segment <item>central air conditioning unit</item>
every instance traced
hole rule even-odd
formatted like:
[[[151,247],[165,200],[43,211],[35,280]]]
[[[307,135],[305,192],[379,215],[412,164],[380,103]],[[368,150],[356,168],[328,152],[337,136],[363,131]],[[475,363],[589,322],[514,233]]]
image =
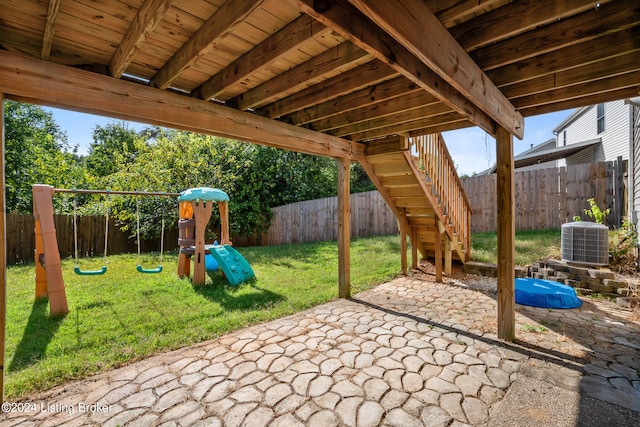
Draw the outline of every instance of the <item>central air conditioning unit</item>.
[[[570,222],[562,225],[561,232],[561,259],[566,262],[598,266],[605,266],[609,264],[608,243],[608,227],[604,225],[590,222]]]

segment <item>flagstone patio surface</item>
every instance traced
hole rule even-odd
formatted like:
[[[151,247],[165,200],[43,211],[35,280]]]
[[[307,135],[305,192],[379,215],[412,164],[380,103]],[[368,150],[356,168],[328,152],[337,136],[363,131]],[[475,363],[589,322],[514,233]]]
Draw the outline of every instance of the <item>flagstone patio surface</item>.
[[[517,342],[507,343],[496,339],[495,280],[460,273],[437,284],[430,273],[415,273],[399,278],[345,300],[336,300],[300,313],[247,328],[198,345],[151,357],[142,361],[15,402],[0,417],[0,426],[80,426],[84,425],[179,426],[388,426],[536,425],[563,426],[586,425],[640,425],[640,322],[610,301],[587,299],[579,310],[552,310],[517,305]]]

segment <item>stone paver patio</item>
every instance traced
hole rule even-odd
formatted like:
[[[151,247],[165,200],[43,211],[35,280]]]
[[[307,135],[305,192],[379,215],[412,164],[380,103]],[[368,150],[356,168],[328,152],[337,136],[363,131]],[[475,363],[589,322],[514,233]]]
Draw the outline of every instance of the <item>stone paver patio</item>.
[[[493,279],[459,275],[438,285],[430,274],[420,273],[382,284],[349,300],[337,300],[285,318],[251,327],[199,345],[155,356],[122,368],[63,386],[19,402],[31,406],[0,415],[0,425],[57,425],[276,426],[420,426],[513,425],[515,415],[520,425],[597,425],[598,416],[587,412],[597,402],[606,420],[614,415],[626,425],[640,425],[640,322],[631,320],[631,311],[620,311],[611,301],[587,300],[580,309],[566,311],[517,306],[517,343],[505,343],[496,339],[496,306]],[[560,419],[550,415],[564,399],[572,403]],[[548,404],[535,401],[546,397]]]

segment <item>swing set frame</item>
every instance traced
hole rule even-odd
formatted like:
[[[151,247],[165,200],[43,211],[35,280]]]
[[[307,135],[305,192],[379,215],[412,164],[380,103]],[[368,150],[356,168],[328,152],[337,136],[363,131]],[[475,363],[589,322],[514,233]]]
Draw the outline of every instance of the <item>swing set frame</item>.
[[[33,208],[35,223],[36,246],[35,251],[36,280],[35,299],[49,297],[50,315],[61,315],[69,313],[66,297],[64,281],[62,274],[59,249],[58,247],[53,215],[54,211],[52,199],[55,193],[98,194],[114,194],[140,196],[155,196],[178,197],[179,193],[132,191],[92,190],[78,189],[58,189],[48,185],[36,184],[32,186],[33,198]],[[142,272],[157,272],[154,269]]]

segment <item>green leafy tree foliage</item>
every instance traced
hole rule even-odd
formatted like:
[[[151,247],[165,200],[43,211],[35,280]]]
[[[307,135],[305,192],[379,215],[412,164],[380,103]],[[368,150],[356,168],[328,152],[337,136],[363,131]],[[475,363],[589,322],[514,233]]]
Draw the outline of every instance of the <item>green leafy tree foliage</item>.
[[[336,195],[335,177],[336,173],[335,160],[311,156],[220,138],[180,131],[154,129],[149,131],[156,137],[149,143],[138,142],[135,148],[136,156],[133,161],[115,164],[116,172],[104,177],[105,188],[150,191],[180,192],[188,188],[204,186],[220,188],[229,194],[232,232],[242,235],[250,235],[264,229],[269,223],[272,207],[292,202]],[[171,221],[177,220],[177,207],[174,200],[155,198],[145,198],[137,202],[124,198],[113,198],[112,213],[132,228],[136,209],[140,208],[142,221],[141,228],[145,236],[157,236],[161,214]],[[214,209],[214,223],[219,223],[218,212]]]
[[[55,122],[52,115],[39,106],[9,101],[4,101],[5,124],[5,155],[6,203],[8,212],[25,213],[32,213],[32,185],[38,183],[62,187],[83,183],[90,179],[79,164],[75,149],[71,151],[65,134]],[[66,198],[53,198],[58,210],[67,211],[71,208]]]
[[[376,188],[365,171],[359,163],[351,163],[350,178],[351,181],[350,190],[351,193],[358,193],[376,190]]]
[[[98,127],[94,131],[94,143],[87,162],[90,171],[96,175],[101,187],[120,190],[180,192],[188,188],[204,186],[220,188],[230,195],[231,226],[233,233],[246,236],[259,232],[268,227],[271,215],[270,208],[290,203],[337,195],[337,167],[334,159],[308,155],[221,138],[160,128],[148,128],[138,134],[117,124],[112,124],[104,128]],[[83,213],[97,213],[105,211],[103,201],[107,200],[111,214],[120,220],[123,227],[135,232],[136,212],[140,212],[142,234],[145,238],[158,236],[162,217],[167,221],[177,221],[177,203],[171,198],[146,198],[137,200],[133,198],[110,196],[99,200],[93,197],[83,209]],[[373,186],[360,166],[352,164],[352,188],[354,192],[371,190]],[[220,224],[218,214],[215,208],[212,222]]]
[[[149,134],[143,131],[140,135],[134,130],[129,128],[125,122],[112,122],[104,126],[97,125],[94,129],[93,134],[93,141],[90,145],[88,155],[85,160],[89,173],[97,177],[104,177],[116,172],[121,165],[134,162],[140,148],[144,144],[145,138]]]

